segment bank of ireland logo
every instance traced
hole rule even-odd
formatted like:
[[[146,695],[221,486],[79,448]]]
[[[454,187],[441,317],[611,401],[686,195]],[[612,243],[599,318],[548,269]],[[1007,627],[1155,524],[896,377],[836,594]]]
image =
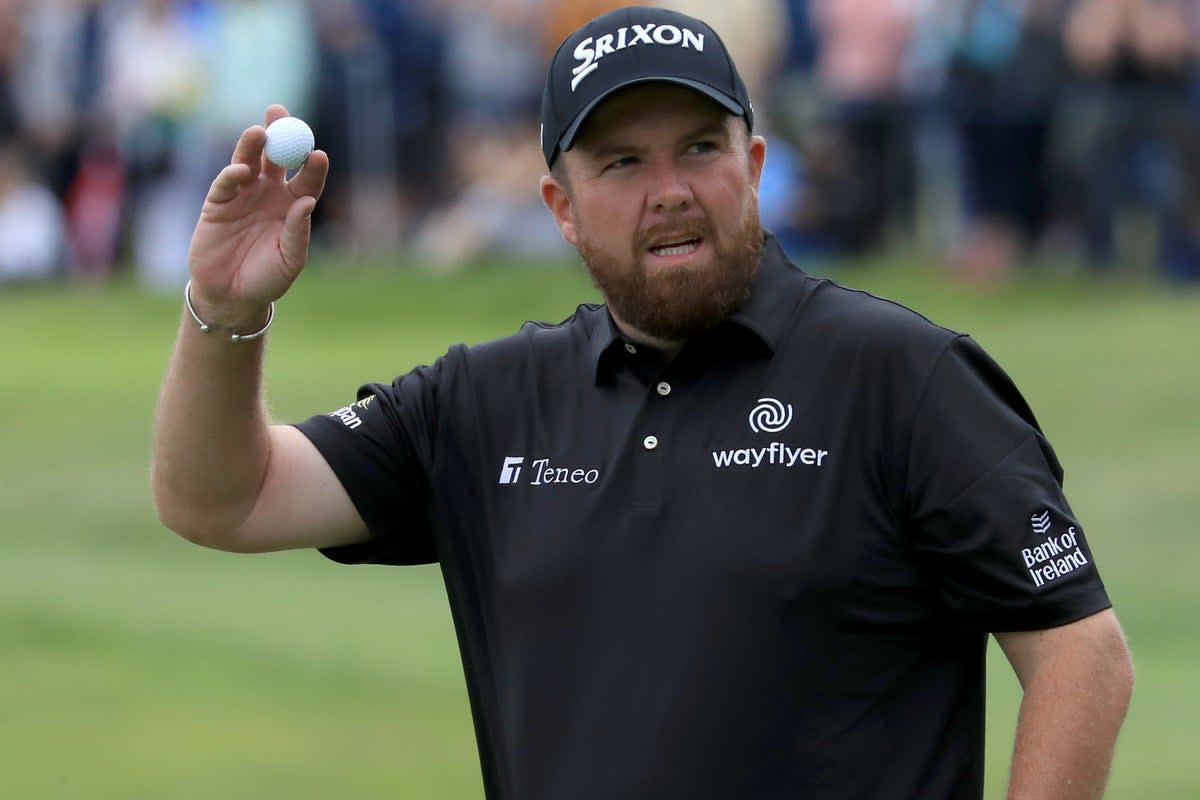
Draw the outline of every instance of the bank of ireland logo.
[[[749,424],[754,433],[776,433],[786,429],[792,420],[793,409],[790,403],[786,405],[774,398],[760,398],[757,404],[749,415]]]
[[[521,466],[524,462],[524,457],[511,456],[507,456],[504,460],[500,474],[498,483],[503,485],[516,483],[519,478],[521,470]]]
[[[1040,535],[1046,535],[1049,531],[1051,527],[1050,513],[1047,509],[1038,514],[1031,515],[1031,526],[1034,532]]]

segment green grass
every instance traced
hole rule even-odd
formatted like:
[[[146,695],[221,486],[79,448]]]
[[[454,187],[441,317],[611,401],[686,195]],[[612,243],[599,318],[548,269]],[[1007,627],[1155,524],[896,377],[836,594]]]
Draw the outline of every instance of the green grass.
[[[244,557],[199,550],[162,529],[153,515],[146,481],[153,404],[173,338],[181,303],[122,284],[105,288],[0,288],[0,798],[480,797],[481,785],[462,673],[439,575],[434,568],[338,568],[312,552]],[[1135,653],[1140,681],[1114,769],[1110,796],[1184,800],[1200,796],[1200,694],[1193,677],[1200,655],[1197,635],[1200,483],[1200,294],[1169,291],[1136,279],[1095,286],[1070,277],[1028,278],[986,296],[955,288],[913,262],[843,270],[837,278],[910,304],[943,324],[972,332],[1021,385],[1065,464],[1068,495],[1083,521]],[[529,318],[559,320],[595,294],[578,269],[482,268],[460,276],[434,277],[404,269],[350,268],[319,261],[281,304],[269,354],[269,396],[277,419],[295,419],[340,406],[366,380],[386,380],[452,345],[504,335]],[[1001,798],[1019,690],[993,646],[989,702],[988,798]]]

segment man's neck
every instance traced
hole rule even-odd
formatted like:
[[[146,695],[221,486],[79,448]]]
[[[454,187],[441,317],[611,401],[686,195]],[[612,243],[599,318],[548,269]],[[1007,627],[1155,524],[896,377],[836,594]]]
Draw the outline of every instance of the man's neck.
[[[625,338],[634,344],[649,347],[662,354],[669,362],[683,349],[686,339],[665,339],[653,336],[642,331],[623,321],[609,305],[608,309],[614,322]]]

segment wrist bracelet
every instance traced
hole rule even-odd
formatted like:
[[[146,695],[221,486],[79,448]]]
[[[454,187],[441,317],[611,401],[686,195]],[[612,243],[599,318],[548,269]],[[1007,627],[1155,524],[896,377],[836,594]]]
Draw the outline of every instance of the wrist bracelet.
[[[254,333],[246,334],[230,333],[230,341],[234,343],[256,339],[264,335],[271,326],[275,315],[275,302],[270,302],[268,310],[268,317],[263,327]],[[191,302],[189,292],[192,281],[188,280],[184,288],[184,294],[185,306],[188,312],[203,333],[210,333],[217,326],[204,322],[197,314]]]

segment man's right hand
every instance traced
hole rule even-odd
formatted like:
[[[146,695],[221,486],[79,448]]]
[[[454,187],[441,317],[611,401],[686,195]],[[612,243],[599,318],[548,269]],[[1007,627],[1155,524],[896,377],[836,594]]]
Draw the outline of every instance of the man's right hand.
[[[366,541],[368,529],[339,481],[317,448],[296,428],[270,424],[262,394],[264,347],[203,335],[185,312],[157,406],[151,476],[156,510],[165,525],[191,541],[218,549],[245,552],[333,546]],[[329,166],[327,154],[315,149],[300,172],[288,182],[285,170],[264,159],[265,126],[252,126],[241,135],[230,163],[212,183],[193,235],[189,256],[191,304],[203,321],[240,333],[256,331],[265,324],[268,305],[284,295],[304,267],[308,254],[311,213],[322,191]],[[272,105],[266,112],[266,124],[288,114],[284,106]]]
[[[215,178],[205,199],[190,245],[188,264],[192,280],[190,297],[197,314],[209,324],[240,332],[257,330],[265,321],[267,305],[283,296],[308,261],[311,214],[323,189],[329,166],[328,156],[322,150],[314,150],[301,170],[289,182],[285,170],[269,161],[263,153],[266,139],[265,126],[254,125],[242,133],[230,163]],[[283,106],[275,104],[266,109],[265,125],[289,114]]]

